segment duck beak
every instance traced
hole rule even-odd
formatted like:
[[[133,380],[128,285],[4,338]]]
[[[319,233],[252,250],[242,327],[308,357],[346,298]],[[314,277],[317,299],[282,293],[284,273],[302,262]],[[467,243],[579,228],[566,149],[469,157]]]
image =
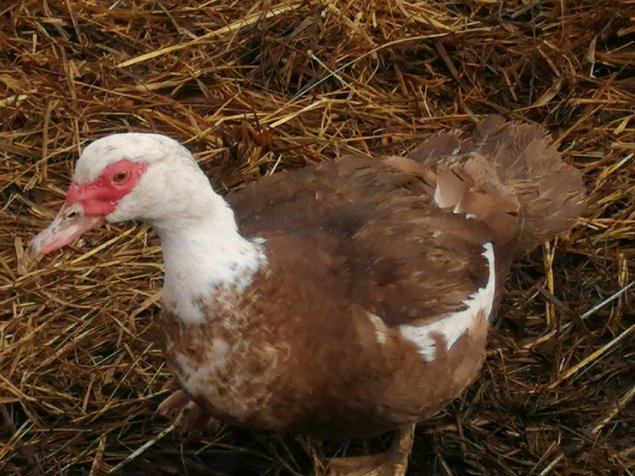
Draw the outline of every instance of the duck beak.
[[[86,216],[83,207],[80,203],[64,204],[55,218],[49,226],[38,234],[32,241],[29,250],[32,257],[43,255],[59,249],[70,243],[76,238],[91,229],[102,224],[107,220],[102,216]]]

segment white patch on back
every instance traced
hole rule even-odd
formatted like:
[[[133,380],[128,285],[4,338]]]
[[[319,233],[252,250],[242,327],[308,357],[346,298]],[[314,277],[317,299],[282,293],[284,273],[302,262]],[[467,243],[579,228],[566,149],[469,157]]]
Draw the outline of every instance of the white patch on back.
[[[442,316],[438,321],[427,325],[399,325],[399,330],[403,337],[417,346],[420,353],[427,362],[433,362],[437,356],[437,340],[433,337],[436,335],[443,338],[449,351],[462,335],[468,332],[480,312],[483,312],[488,320],[492,310],[495,296],[495,257],[492,243],[488,242],[483,245],[484,250],[483,255],[487,262],[489,272],[487,284],[468,297],[463,303],[467,307],[463,310]]]

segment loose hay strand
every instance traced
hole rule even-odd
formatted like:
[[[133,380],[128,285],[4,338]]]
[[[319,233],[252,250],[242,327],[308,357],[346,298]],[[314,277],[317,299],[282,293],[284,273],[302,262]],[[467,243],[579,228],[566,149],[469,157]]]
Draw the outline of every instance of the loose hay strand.
[[[265,20],[295,10],[301,6],[302,2],[295,2],[288,5],[273,7],[267,12],[258,12],[246,18],[241,19],[225,27],[209,32],[202,36],[194,39],[188,42],[159,49],[131,59],[118,64],[117,67],[121,68],[131,66],[160,56],[187,48],[216,37],[221,37],[229,33],[236,32],[251,25],[259,21]]]
[[[164,437],[173,432],[175,428],[173,424],[171,424],[162,431],[154,438],[149,440],[132,453],[119,463],[111,468],[107,471],[111,474],[120,470],[125,465],[139,456],[149,448],[160,440]]]

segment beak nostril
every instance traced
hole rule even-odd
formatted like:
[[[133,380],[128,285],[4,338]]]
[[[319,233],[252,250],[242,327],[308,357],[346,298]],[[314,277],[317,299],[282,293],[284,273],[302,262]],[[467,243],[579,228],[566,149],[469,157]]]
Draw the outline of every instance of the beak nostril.
[[[73,219],[77,216],[77,212],[75,211],[70,211],[66,216],[67,219]]]

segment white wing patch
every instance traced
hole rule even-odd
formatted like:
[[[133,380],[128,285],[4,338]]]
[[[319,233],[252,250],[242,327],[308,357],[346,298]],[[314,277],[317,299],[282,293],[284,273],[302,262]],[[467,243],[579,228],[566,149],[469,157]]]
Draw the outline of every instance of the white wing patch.
[[[436,359],[437,353],[435,335],[441,337],[445,342],[448,350],[469,330],[480,312],[483,312],[488,319],[493,307],[495,293],[495,257],[492,243],[488,242],[483,245],[484,250],[483,255],[487,262],[489,273],[486,287],[480,288],[463,302],[467,308],[461,311],[447,314],[437,321],[427,325],[402,325],[398,327],[402,336],[417,346],[420,353],[427,362],[431,362]]]

